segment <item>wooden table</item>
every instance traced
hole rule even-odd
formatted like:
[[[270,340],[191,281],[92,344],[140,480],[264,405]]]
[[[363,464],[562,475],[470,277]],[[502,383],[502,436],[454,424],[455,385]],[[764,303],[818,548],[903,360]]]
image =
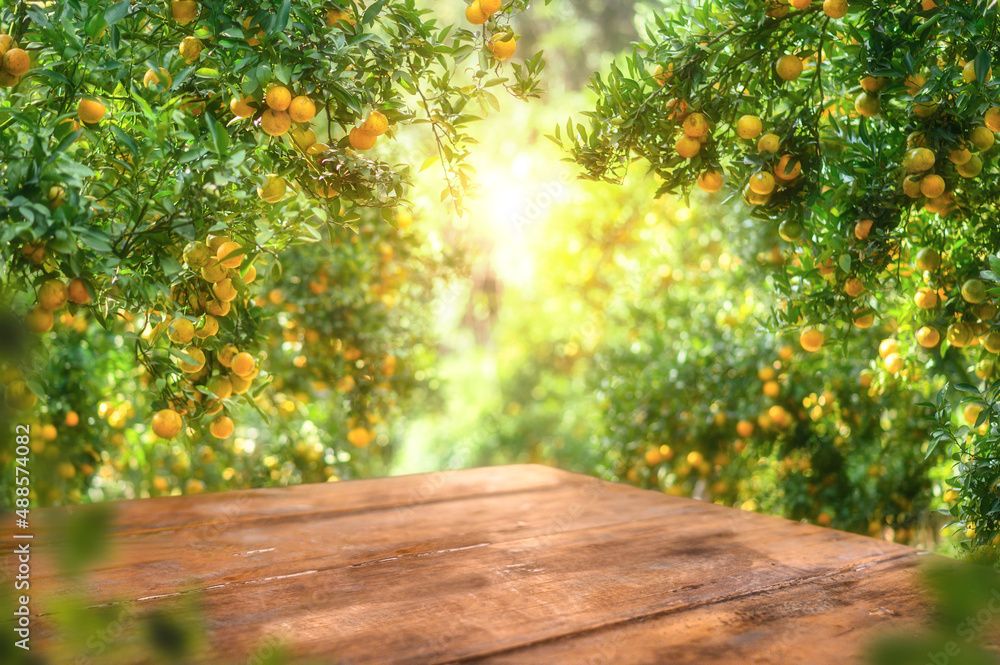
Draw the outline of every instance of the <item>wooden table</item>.
[[[33,590],[47,601],[33,606],[35,647],[68,658],[55,628],[60,599],[73,587],[101,612],[117,615],[120,626],[108,647],[131,644],[141,637],[138,618],[160,609],[201,607],[207,632],[203,663],[254,663],[281,639],[297,654],[328,664],[414,663],[572,664],[845,663],[856,659],[879,628],[913,629],[927,618],[916,568],[925,554],[896,544],[619,485],[540,466],[510,466],[351,482],[120,502],[112,531],[113,556],[73,583],[55,574],[51,556],[60,535],[40,527],[34,539]],[[65,663],[116,663],[92,644]],[[9,561],[10,529],[4,524],[3,557]],[[33,516],[51,524],[55,511],[33,511]],[[121,662],[150,662],[133,655]]]

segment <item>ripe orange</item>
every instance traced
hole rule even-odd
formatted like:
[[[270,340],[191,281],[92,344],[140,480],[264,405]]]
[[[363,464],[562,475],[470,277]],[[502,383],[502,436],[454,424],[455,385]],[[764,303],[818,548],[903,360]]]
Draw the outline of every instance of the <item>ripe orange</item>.
[[[925,348],[933,348],[939,344],[941,337],[940,332],[935,328],[931,326],[923,326],[915,332],[915,338],[919,345]]]
[[[87,288],[86,282],[80,278],[74,278],[69,282],[67,290],[69,301],[75,304],[80,305],[88,304],[91,300],[90,294]]]
[[[212,289],[214,296],[220,301],[229,303],[234,300],[238,296],[235,286],[230,278],[226,278],[212,285]]]
[[[833,19],[841,18],[847,14],[848,10],[848,0],[824,0],[823,6],[823,10],[826,15]]]
[[[291,130],[290,136],[294,144],[301,150],[305,151],[310,147],[317,143],[317,136],[313,130],[299,127],[297,127]]]
[[[710,193],[719,191],[723,184],[723,177],[719,172],[710,170],[708,171],[704,171],[699,177],[697,183],[699,188],[703,191]]]
[[[338,9],[331,9],[326,13],[325,20],[328,27],[333,27],[338,23],[342,21],[343,22],[353,26],[355,24],[355,20],[350,15],[343,11]]]
[[[155,435],[164,439],[173,439],[178,435],[183,427],[183,420],[180,414],[176,411],[172,409],[163,409],[154,414],[151,424],[151,428]]]
[[[709,130],[709,124],[707,119],[703,114],[695,112],[689,115],[685,119],[683,123],[683,130],[686,135],[693,138],[700,138],[706,135]]]
[[[941,264],[941,257],[937,250],[930,248],[923,248],[916,254],[916,264],[917,268],[923,271],[933,271],[938,269]]]
[[[963,78],[966,83],[975,83],[977,79],[975,68],[975,60],[971,60],[964,66],[962,74]],[[989,68],[984,80],[984,81],[989,81],[992,77],[992,69]]]
[[[965,281],[961,288],[961,294],[964,300],[972,304],[977,304],[983,302],[987,297],[986,285],[981,280],[973,278]]]
[[[172,18],[180,24],[186,24],[192,22],[197,18],[199,10],[199,4],[194,0],[172,0],[170,6]]]
[[[701,144],[697,139],[684,134],[675,142],[675,149],[680,156],[687,159],[691,159],[700,152]]]
[[[855,224],[854,231],[855,237],[860,240],[866,239],[870,234],[874,221],[869,219],[864,219],[859,221]]]
[[[196,325],[195,330],[195,336],[200,339],[206,339],[218,333],[219,329],[219,324],[217,319],[213,315],[206,314],[203,321]]]
[[[256,280],[257,275],[256,267],[252,264],[246,267],[246,269],[242,276],[243,279],[246,284],[249,284]]]
[[[189,347],[183,350],[183,353],[191,358],[191,362],[178,356],[177,362],[182,371],[186,373],[193,374],[199,372],[205,365],[205,354],[199,347]],[[192,336],[193,334],[193,325],[192,327]]]
[[[306,96],[300,95],[293,98],[288,107],[288,112],[292,121],[302,123],[311,121],[316,116],[316,105]]]
[[[232,394],[232,384],[229,378],[221,376],[215,376],[207,382],[206,387],[212,395],[219,399],[228,399]]]
[[[80,420],[78,414],[74,411],[68,411],[65,417],[65,424],[70,427],[74,427],[78,425]]]
[[[388,129],[388,121],[385,115],[374,109],[365,121],[360,125],[360,129],[375,136],[382,136]]]
[[[853,298],[863,293],[866,289],[862,281],[856,277],[850,277],[845,283],[845,292],[849,297]]]
[[[466,7],[465,14],[466,18],[472,25],[482,25],[488,20],[489,16],[482,8],[479,0],[476,0]]]
[[[230,343],[222,347],[217,354],[217,359],[223,367],[230,368],[233,360],[239,352],[237,347]]]
[[[904,168],[911,174],[919,173],[931,169],[934,165],[936,161],[935,155],[931,150],[921,147],[909,149],[905,154],[903,164]]]
[[[872,326],[874,322],[874,311],[870,308],[856,308],[852,313],[852,321],[854,325],[860,329],[866,329]]]
[[[809,8],[811,4],[812,0],[790,0],[791,6],[795,8],[800,10]]]
[[[84,98],[79,101],[77,111],[78,116],[81,122],[85,124],[97,124],[102,120],[106,112],[106,106],[95,99]]]
[[[479,2],[481,10],[488,15],[491,15],[500,10],[502,4],[502,0],[476,0]]]
[[[866,117],[873,117],[881,113],[881,102],[877,94],[862,92],[857,98],[855,102],[855,108],[859,115]]]
[[[18,46],[15,40],[8,34],[0,34],[0,57],[7,52],[10,48],[17,48]]]
[[[896,353],[891,353],[884,360],[884,365],[887,371],[893,374],[897,374],[905,367],[905,362],[902,356]]]
[[[199,269],[207,265],[211,257],[211,251],[205,243],[200,241],[194,241],[186,245],[183,252],[183,258],[187,266],[193,270]]]
[[[260,121],[261,127],[266,134],[273,136],[279,136],[284,134],[291,128],[291,119],[287,113],[283,111],[276,111],[272,109],[268,109],[263,112]]]
[[[217,258],[211,257],[201,269],[200,271],[202,278],[206,281],[214,283],[224,278],[227,274],[227,268],[220,263]]]
[[[755,193],[761,195],[766,195],[771,193],[775,188],[775,182],[774,178],[770,173],[763,171],[759,171],[751,176],[749,182],[750,189]]]
[[[21,76],[27,72],[30,68],[30,58],[25,50],[18,48],[10,48],[3,56],[3,69],[12,76],[16,77]]]
[[[752,115],[743,115],[737,122],[736,129],[739,136],[744,139],[751,140],[756,138],[762,133],[762,122],[759,117]]]
[[[284,178],[275,174],[267,174],[264,186],[257,187],[257,193],[259,197],[266,202],[271,203],[277,203],[283,199],[287,190],[287,184]]]
[[[807,327],[800,335],[800,344],[806,351],[815,352],[822,348],[825,341],[825,337],[823,333],[814,327]]]
[[[240,377],[246,377],[252,374],[256,368],[256,360],[252,355],[246,352],[239,352],[233,357],[230,368],[234,374]]]
[[[230,109],[233,114],[238,117],[244,118],[253,116],[256,110],[249,104],[254,101],[252,96],[244,96],[242,99],[235,97],[230,101]]]
[[[194,324],[190,320],[182,318],[171,320],[168,330],[168,338],[176,344],[184,345],[192,341],[195,331]]]
[[[25,318],[25,325],[31,333],[42,334],[51,331],[54,325],[55,320],[53,312],[38,305],[30,309]]]
[[[788,54],[781,57],[776,64],[776,71],[779,77],[786,81],[793,81],[801,75],[803,70],[803,65],[801,60],[796,55]]]
[[[42,307],[48,310],[55,310],[61,308],[67,303],[68,297],[68,288],[59,278],[52,278],[43,283],[39,289],[37,295],[38,304]]]
[[[890,354],[899,352],[899,344],[897,340],[891,338],[887,338],[880,343],[879,348],[879,356],[884,359]]]
[[[504,61],[508,59],[514,54],[516,47],[516,40],[512,37],[502,40],[503,34],[497,34],[492,37],[490,41],[487,42],[487,46],[497,61]]]
[[[920,190],[922,195],[928,198],[935,198],[939,197],[944,193],[946,185],[944,179],[940,176],[936,174],[929,174],[920,180]]]
[[[979,151],[984,152],[992,148],[996,139],[994,133],[988,128],[984,126],[976,126],[970,133],[969,140]]]
[[[763,391],[766,396],[770,398],[775,399],[780,396],[781,388],[779,383],[774,380],[769,380],[764,383],[763,387]]]
[[[355,427],[350,430],[347,435],[347,438],[350,443],[357,447],[367,447],[375,437],[374,432],[366,428],[360,427]]]
[[[960,175],[966,178],[972,178],[976,177],[981,173],[983,166],[981,158],[977,155],[972,155],[968,162],[957,166],[957,170]]]
[[[225,317],[231,310],[231,304],[232,303],[215,299],[211,299],[206,301],[204,309],[206,313],[216,317]]]
[[[159,72],[153,69],[148,69],[143,78],[144,86],[148,87],[160,85],[164,88],[169,88],[172,83],[172,78],[167,70],[163,68],[159,68]]]
[[[1000,132],[1000,107],[992,107],[984,114],[984,123],[992,132]]]
[[[232,386],[233,394],[240,395],[246,393],[252,385],[252,378],[245,378],[233,375],[230,379]]]
[[[939,299],[936,291],[927,287],[920,288],[914,297],[915,304],[922,309],[932,309],[937,306]]]
[[[178,50],[181,57],[189,64],[194,63],[199,57],[203,50],[203,43],[196,37],[192,36],[188,36],[183,38],[179,45]]]
[[[769,133],[762,136],[758,142],[758,152],[763,153],[767,152],[775,154],[780,146],[780,140],[778,136],[774,134]]]
[[[264,30],[258,30],[255,36],[248,36],[244,39],[249,47],[254,47],[260,44],[260,38],[265,36]],[[244,35],[251,35],[252,33],[251,27],[260,27],[257,24],[251,25],[252,17],[248,16],[242,22]]]
[[[378,137],[365,131],[358,127],[354,127],[349,134],[349,141],[351,146],[358,150],[367,150],[375,146]]]
[[[949,150],[948,155],[949,161],[956,165],[962,165],[967,163],[972,157],[972,153],[964,146],[956,149]]]
[[[884,77],[865,76],[861,79],[860,84],[863,90],[866,92],[874,94],[879,92],[886,87],[887,81]]]
[[[265,96],[265,102],[270,109],[277,111],[285,111],[289,108],[292,98],[290,91],[286,87],[279,85],[270,87]]]
[[[210,433],[216,438],[221,439],[229,438],[234,433],[234,423],[229,417],[220,415],[214,418],[211,423],[209,429]]]
[[[232,269],[238,268],[241,264],[245,255],[244,248],[238,243],[230,241],[224,243],[218,248],[216,257],[220,264],[226,268]]]
[[[753,434],[755,427],[753,423],[747,420],[739,420],[736,426],[736,430],[738,435],[743,438],[749,438]]]
[[[801,174],[802,166],[801,162],[795,157],[789,154],[785,154],[780,159],[774,170],[775,177],[786,182],[794,180]]]

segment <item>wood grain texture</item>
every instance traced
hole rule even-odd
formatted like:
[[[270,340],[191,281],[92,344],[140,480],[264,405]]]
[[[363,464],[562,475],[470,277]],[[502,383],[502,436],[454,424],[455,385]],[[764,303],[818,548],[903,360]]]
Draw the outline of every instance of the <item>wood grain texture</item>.
[[[874,632],[884,627],[913,628],[928,617],[915,568],[922,554],[900,545],[618,485],[539,466],[515,466],[363,481],[121,503],[112,536],[112,557],[78,580],[59,577],[49,551],[59,546],[59,534],[42,529],[37,536],[36,590],[50,600],[35,610],[40,616],[56,610],[55,600],[81,595],[107,612],[122,608],[140,615],[183,607],[186,613],[196,599],[208,631],[202,663],[248,663],[271,636],[282,641],[298,656],[339,664],[516,663],[772,663],[801,661],[795,655],[829,647],[830,657],[809,662],[852,662]],[[54,654],[59,648],[58,615],[36,617],[37,635]],[[137,641],[140,631],[129,630],[115,640],[118,647]],[[120,661],[105,658],[96,662],[148,662],[133,654]]]

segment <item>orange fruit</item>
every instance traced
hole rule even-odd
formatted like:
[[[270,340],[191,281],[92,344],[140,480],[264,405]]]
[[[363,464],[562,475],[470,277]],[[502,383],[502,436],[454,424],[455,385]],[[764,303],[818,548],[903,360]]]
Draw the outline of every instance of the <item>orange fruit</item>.
[[[6,53],[9,49],[18,47],[16,41],[8,34],[0,34],[0,57]]]
[[[31,308],[25,317],[25,325],[31,333],[42,334],[51,331],[54,325],[55,319],[53,312],[38,305],[34,306],[36,307]]]
[[[288,108],[288,113],[292,121],[302,123],[311,121],[316,116],[316,105],[306,96],[300,95],[293,98],[290,102]]]
[[[675,143],[675,149],[680,156],[690,160],[700,152],[701,144],[697,139],[683,134]]]
[[[195,327],[195,336],[200,339],[205,339],[218,333],[219,329],[219,324],[217,319],[213,315],[206,314],[203,321]]]
[[[177,358],[177,362],[182,371],[186,373],[193,374],[200,371],[205,365],[205,354],[200,348],[194,347],[189,347],[184,349],[183,353],[191,358],[192,362],[180,357]],[[193,325],[192,327],[192,335],[193,333]]]
[[[77,111],[78,116],[81,122],[85,124],[97,124],[102,120],[106,112],[106,106],[95,99],[84,98],[79,101]]]
[[[683,123],[683,130],[686,135],[693,138],[700,138],[706,135],[709,130],[709,124],[707,119],[703,114],[695,112],[686,117]]]
[[[971,60],[964,66],[962,74],[963,78],[966,83],[974,83],[977,81],[977,77],[975,69],[975,60]],[[992,70],[990,67],[983,81],[989,81],[992,77]]]
[[[68,297],[69,301],[75,304],[80,305],[88,304],[91,300],[90,294],[88,290],[86,282],[80,278],[74,278],[69,283],[67,289]]]
[[[249,103],[254,101],[252,96],[244,96],[242,99],[235,97],[230,101],[230,109],[233,114],[238,117],[244,118],[253,116],[256,111]]]
[[[365,131],[358,127],[354,127],[349,134],[349,141],[351,146],[358,150],[367,150],[375,146],[378,137]]]
[[[977,126],[971,130],[969,137],[969,142],[973,144],[980,152],[985,152],[992,148],[995,143],[996,138],[993,132],[988,128],[984,126]]]
[[[863,293],[866,289],[862,281],[856,277],[850,277],[845,283],[845,292],[849,297],[853,298]]]
[[[877,94],[862,92],[856,99],[855,104],[855,108],[858,114],[864,117],[873,117],[881,113],[881,102]]]
[[[263,112],[260,121],[261,127],[266,134],[273,136],[279,136],[285,134],[291,128],[291,120],[288,114],[283,111],[276,111],[272,109],[268,109]]]
[[[242,276],[243,279],[246,284],[249,284],[256,280],[257,272],[255,266],[251,264],[246,269]]]
[[[758,153],[774,153],[780,148],[780,140],[778,136],[774,134],[769,133],[763,135],[758,142]]]
[[[256,368],[256,360],[252,355],[246,352],[239,352],[233,357],[230,368],[234,374],[241,377],[245,377],[252,374]]]
[[[492,15],[501,9],[502,0],[476,0],[479,2],[481,10],[488,15]]]
[[[12,76],[16,77],[21,76],[27,72],[30,68],[30,58],[25,50],[18,48],[10,48],[3,56],[3,69]]]
[[[286,111],[290,106],[292,98],[290,91],[286,87],[279,85],[271,87],[267,92],[265,98],[265,102],[270,109],[277,111]]]
[[[933,271],[938,269],[941,264],[941,257],[937,250],[930,248],[923,248],[916,254],[916,264],[917,268],[923,271]]]
[[[325,20],[328,27],[333,27],[338,23],[342,21],[343,22],[353,26],[355,24],[355,20],[350,15],[343,11],[338,9],[330,9],[325,16]]]
[[[885,77],[880,77],[866,76],[861,79],[860,84],[863,90],[866,92],[874,94],[879,92],[885,88],[887,84],[887,81]]]
[[[154,434],[159,437],[165,439],[173,439],[178,435],[183,427],[183,420],[180,414],[176,411],[172,409],[162,409],[152,416],[151,428]]]
[[[799,341],[803,349],[810,352],[815,352],[822,348],[825,341],[825,337],[823,333],[814,327],[809,327],[802,331]]]
[[[375,436],[371,430],[361,427],[355,427],[350,430],[347,435],[347,438],[350,443],[357,447],[365,447],[369,445]]]
[[[925,348],[933,348],[939,344],[941,337],[940,332],[935,328],[931,326],[923,326],[915,332],[915,338],[919,345]]]
[[[915,304],[922,309],[932,309],[937,306],[939,298],[937,292],[933,289],[925,287],[918,290],[914,297]]]
[[[773,176],[767,172],[761,171],[754,174],[750,177],[749,184],[750,189],[755,193],[761,195],[766,195],[771,193],[775,188],[775,181]]]
[[[143,78],[144,86],[148,87],[160,85],[165,88],[169,88],[172,83],[172,78],[167,70],[161,67],[158,72],[153,69],[148,69]]]
[[[222,439],[230,438],[234,431],[234,423],[229,417],[220,415],[214,418],[210,424],[209,431],[215,438]]]
[[[792,81],[798,78],[801,74],[803,70],[803,65],[801,60],[796,55],[788,54],[781,57],[776,64],[776,72],[780,78],[786,81]]]
[[[946,185],[944,179],[940,176],[936,174],[929,174],[920,180],[920,190],[922,195],[928,198],[935,198],[939,197],[944,193]]]
[[[980,337],[980,342],[985,350],[994,354],[1000,353],[1000,332],[993,330],[995,331],[990,331]]]
[[[220,263],[217,258],[213,257],[201,268],[200,273],[203,279],[206,281],[214,283],[224,278],[227,274],[227,268]]]
[[[212,289],[214,296],[220,301],[229,303],[237,297],[237,292],[230,278],[226,278],[212,285]]]
[[[697,183],[699,188],[703,191],[710,193],[719,191],[723,184],[723,177],[718,171],[704,171],[699,177]]]
[[[305,151],[310,147],[317,143],[317,136],[313,130],[299,127],[297,127],[291,130],[290,136],[294,144],[301,150]]]
[[[215,299],[211,299],[206,301],[204,309],[206,313],[216,317],[225,317],[231,310],[231,304],[232,303]]]
[[[946,337],[950,344],[956,347],[961,348],[968,346],[975,340],[975,334],[970,325],[962,321],[958,321],[950,325],[946,332]]]
[[[248,36],[244,39],[249,47],[254,47],[260,44],[260,38],[265,36],[264,30],[258,30],[256,36]],[[251,27],[260,27],[255,25],[251,26],[252,17],[247,16],[242,23],[245,35],[250,35],[252,31]]]
[[[168,330],[168,338],[176,344],[184,345],[190,343],[194,337],[195,331],[194,325],[190,320],[182,318],[171,320]]]
[[[203,43],[197,37],[191,36],[185,36],[179,44],[178,50],[181,57],[189,64],[194,63],[199,57],[203,49]]]
[[[897,374],[905,367],[905,362],[902,356],[896,353],[891,353],[884,360],[884,365],[887,371],[893,374]]]
[[[848,13],[848,0],[824,0],[823,6],[823,10],[826,15],[831,18],[841,18]]]
[[[64,306],[68,300],[68,288],[59,278],[52,278],[43,283],[39,289],[37,295],[38,304],[42,307],[48,310],[55,310]]]
[[[879,346],[879,354],[882,359],[893,353],[897,353],[899,349],[899,344],[897,340],[889,338],[882,341]]]
[[[1000,107],[992,107],[984,114],[984,123],[992,132],[1000,132]]]
[[[174,20],[181,24],[186,24],[191,22],[197,18],[199,10],[198,2],[194,0],[172,0],[170,5],[171,15]]]
[[[375,136],[382,136],[388,129],[388,121],[385,115],[374,109],[365,121],[360,125],[360,129]]]
[[[489,16],[482,8],[479,0],[476,0],[466,7],[465,14],[466,18],[472,25],[482,25],[488,20]]]
[[[212,395],[219,399],[228,399],[232,394],[232,384],[229,378],[221,376],[215,376],[207,382],[206,387]]]
[[[960,175],[966,178],[973,178],[977,176],[981,173],[983,166],[981,158],[977,155],[972,155],[968,162],[957,166],[957,170]]]
[[[237,376],[231,376],[230,379],[232,386],[233,394],[240,395],[246,393],[252,384],[252,378],[245,378]]]
[[[217,359],[223,367],[230,368],[233,360],[239,352],[237,347],[230,343],[222,347],[217,354]]]
[[[497,61],[504,61],[508,59],[514,54],[516,47],[516,41],[512,36],[502,40],[503,34],[497,34],[492,37],[490,41],[487,42],[487,46]]]
[[[874,322],[874,311],[870,308],[856,308],[852,313],[852,321],[855,326],[860,329],[866,329],[871,327]]]
[[[273,203],[277,203],[283,199],[287,190],[287,184],[284,178],[275,174],[267,174],[264,186],[257,187],[257,193],[259,197],[266,202]]]
[[[972,304],[977,304],[983,302],[987,297],[986,285],[980,280],[975,278],[965,281],[961,288],[961,294],[964,300]]]
[[[736,129],[739,136],[744,139],[751,140],[756,138],[762,133],[762,122],[759,117],[752,115],[743,115],[737,122]]]
[[[921,147],[909,149],[904,156],[903,167],[910,173],[919,173],[931,169],[934,165],[936,161],[935,155],[931,150]]]
[[[216,258],[223,267],[231,269],[239,267],[242,263],[245,253],[244,248],[238,243],[231,241],[224,243],[218,248]]]
[[[78,425],[80,421],[79,415],[74,411],[68,411],[65,417],[65,424],[70,427],[74,427]]]
[[[860,240],[866,239],[870,234],[874,221],[869,219],[863,219],[865,220],[860,220],[855,224],[854,231],[855,237]]]
[[[787,182],[794,180],[801,174],[802,166],[801,162],[794,155],[786,154],[780,158],[778,163],[774,169],[774,174],[777,179]]]

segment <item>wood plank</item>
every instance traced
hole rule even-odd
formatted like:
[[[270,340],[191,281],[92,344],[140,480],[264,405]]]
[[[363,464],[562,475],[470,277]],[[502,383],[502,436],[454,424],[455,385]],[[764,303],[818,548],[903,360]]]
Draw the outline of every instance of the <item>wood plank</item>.
[[[677,499],[701,509],[676,525],[654,518],[469,548],[417,553],[374,562],[308,571],[203,590],[201,599],[210,618],[211,644],[226,645],[227,653],[248,653],[257,641],[271,633],[287,635],[300,656],[335,657],[341,662],[430,663],[476,658],[602,626],[654,616],[667,611],[679,612],[722,598],[762,591],[776,585],[800,583],[863,566],[913,555],[896,545],[761,516],[732,519],[730,510]],[[170,606],[172,598],[155,598],[140,604],[146,610]],[[202,662],[216,662],[222,654],[213,654]]]
[[[572,663],[648,665],[703,665],[707,663],[744,663],[756,665],[784,665],[806,661],[813,665],[841,665],[845,663],[864,663],[867,646],[880,634],[923,630],[930,613],[915,581],[918,556],[912,555],[832,574],[805,584],[787,585],[703,604],[681,612],[671,611],[642,620],[614,624],[477,658],[456,660],[452,663],[491,665],[522,665],[526,663]]]

